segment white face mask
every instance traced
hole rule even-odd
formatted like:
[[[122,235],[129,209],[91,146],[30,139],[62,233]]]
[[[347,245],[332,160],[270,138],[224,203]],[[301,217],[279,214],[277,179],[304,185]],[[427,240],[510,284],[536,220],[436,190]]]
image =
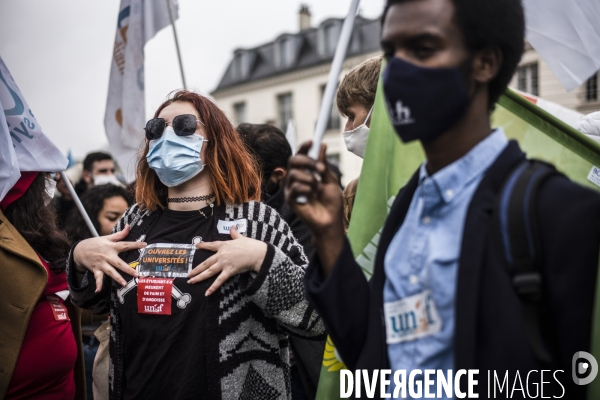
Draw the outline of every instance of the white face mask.
[[[48,206],[54,197],[56,189],[56,186],[57,182],[53,179],[49,178],[45,178],[45,184],[44,205]]]
[[[115,175],[97,175],[99,176],[94,176],[93,181],[95,186],[109,184],[111,184],[122,187],[124,186],[118,179]]]
[[[357,127],[349,131],[344,131],[343,135],[346,146],[348,150],[361,158],[364,158],[364,154],[369,133],[370,129],[366,124],[371,114],[373,106],[368,113],[364,123]]]

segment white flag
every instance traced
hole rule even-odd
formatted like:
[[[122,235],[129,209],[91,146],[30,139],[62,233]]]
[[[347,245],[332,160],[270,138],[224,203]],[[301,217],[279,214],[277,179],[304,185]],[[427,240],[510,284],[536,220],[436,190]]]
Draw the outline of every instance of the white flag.
[[[144,45],[159,31],[170,24],[169,14],[166,0],[122,0],[118,17],[117,28],[112,60],[106,111],[104,122],[107,136],[113,153],[129,183],[135,179],[135,168],[137,164],[137,155],[144,137],[145,115],[144,80]],[[171,1],[174,20],[178,18],[178,7],[176,2]]]
[[[0,56],[0,201],[20,177],[20,171],[56,172],[65,170],[68,164],[68,160],[52,142],[46,137],[9,71],[6,65]]]
[[[600,69],[600,0],[525,0],[524,5],[527,24],[527,39],[553,71],[567,91],[573,90]]]
[[[289,120],[288,123],[287,129],[285,135],[288,142],[290,146],[292,151],[293,156],[296,152],[296,137],[295,128],[292,120]]]

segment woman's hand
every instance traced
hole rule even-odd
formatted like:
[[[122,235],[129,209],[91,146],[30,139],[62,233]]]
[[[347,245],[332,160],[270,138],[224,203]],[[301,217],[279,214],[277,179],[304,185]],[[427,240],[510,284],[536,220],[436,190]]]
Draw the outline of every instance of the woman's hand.
[[[267,244],[258,240],[248,238],[240,234],[235,227],[231,226],[230,234],[233,240],[229,241],[202,242],[197,244],[195,248],[217,252],[193,269],[188,275],[191,279],[187,280],[189,284],[200,282],[213,276],[219,274],[217,278],[205,293],[206,297],[214,292],[225,282],[231,277],[245,272],[252,271],[258,272],[264,260],[267,250]]]
[[[137,271],[132,268],[117,255],[124,251],[140,249],[147,245],[143,242],[120,242],[128,236],[130,229],[128,224],[122,231],[106,236],[92,238],[84,240],[77,244],[73,251],[73,257],[76,268],[80,271],[84,271],[84,267],[91,271],[95,277],[96,285],[96,294],[102,290],[103,278],[105,274],[113,279],[123,286],[127,285],[125,281],[116,269],[118,269],[132,276],[137,277]]]

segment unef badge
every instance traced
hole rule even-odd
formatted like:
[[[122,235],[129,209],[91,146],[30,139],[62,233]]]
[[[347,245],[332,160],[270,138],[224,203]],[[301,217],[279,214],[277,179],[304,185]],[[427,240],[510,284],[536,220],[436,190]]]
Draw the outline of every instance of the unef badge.
[[[247,228],[247,219],[236,219],[238,220],[229,221],[219,220],[217,224],[218,234],[230,234],[231,230],[231,227],[235,226],[239,234],[240,233],[245,233]]]
[[[66,307],[61,302],[58,296],[47,296],[46,298],[51,307],[54,317],[56,321],[70,321]]]
[[[173,286],[173,278],[138,278],[137,299],[138,313],[144,314],[165,315],[171,315],[172,292]]]
[[[394,344],[413,340],[432,335],[441,331],[442,324],[429,289],[418,294],[393,302],[384,303],[384,309],[386,324],[386,330],[387,344]]]

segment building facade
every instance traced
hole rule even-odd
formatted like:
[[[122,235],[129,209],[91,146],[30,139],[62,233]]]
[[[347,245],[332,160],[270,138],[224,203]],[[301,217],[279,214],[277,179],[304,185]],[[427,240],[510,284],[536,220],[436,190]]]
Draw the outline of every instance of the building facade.
[[[245,122],[252,123],[268,123],[277,126],[285,133],[290,120],[294,124],[297,146],[313,137],[323,94],[343,21],[342,19],[329,19],[314,27],[310,26],[310,12],[304,5],[299,12],[300,28],[298,33],[281,35],[273,41],[251,49],[239,49],[234,52],[234,56],[218,86],[211,94],[219,106],[228,114],[235,125]],[[342,135],[346,121],[338,112],[334,103],[323,142],[328,146],[328,160],[338,165],[342,173],[342,183],[346,184],[360,174],[362,159],[347,151]],[[380,21],[362,18],[358,15],[341,76],[364,60],[381,54],[379,43]]]
[[[599,76],[598,72],[577,88],[570,92],[566,91],[556,76],[542,59],[538,53],[527,42],[525,51],[520,64],[510,84],[511,87],[531,94],[553,102],[581,113],[586,114],[600,110],[600,96],[598,82]]]
[[[235,126],[243,122],[272,124],[279,127],[285,134],[289,121],[294,124],[297,146],[312,138],[320,109],[320,104],[343,21],[342,19],[329,19],[313,28],[310,23],[310,12],[306,6],[302,6],[299,13],[299,32],[282,34],[273,41],[254,48],[236,50],[218,86],[211,94],[218,104],[229,116]],[[600,110],[599,72],[572,92],[567,92],[549,67],[532,47],[526,42],[526,51],[509,86],[540,97],[584,114]],[[347,151],[342,135],[346,121],[338,112],[334,103],[324,141],[328,148],[329,160],[338,165],[342,173],[342,183],[345,185],[360,174],[362,159]],[[380,19],[369,20],[358,15],[341,76],[366,59],[382,54],[379,43]]]

